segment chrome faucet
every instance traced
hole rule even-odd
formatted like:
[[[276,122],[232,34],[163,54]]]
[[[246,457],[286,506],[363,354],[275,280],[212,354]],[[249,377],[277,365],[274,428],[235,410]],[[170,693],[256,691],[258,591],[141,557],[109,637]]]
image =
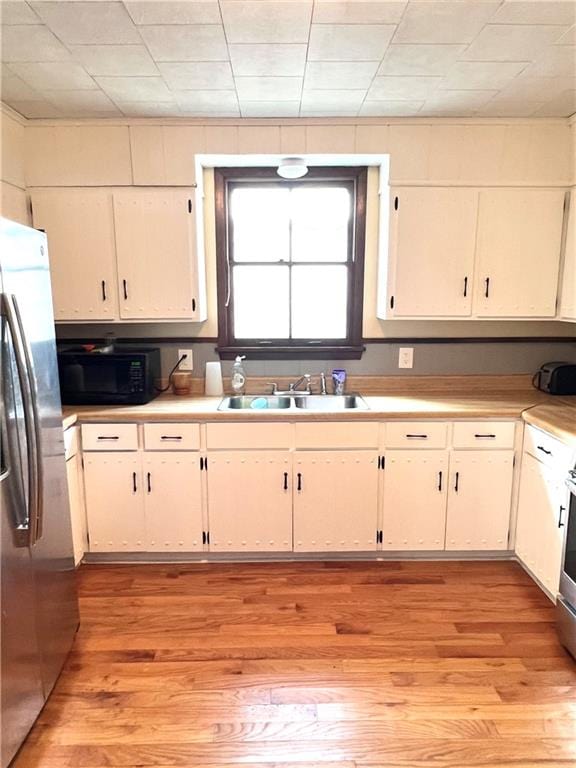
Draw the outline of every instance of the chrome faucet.
[[[304,394],[311,394],[311,374],[303,374],[295,383],[290,383],[289,388],[289,392],[296,392],[301,383],[306,382],[306,388],[303,390],[298,390]]]
[[[320,375],[320,391],[321,395],[327,395],[327,391],[326,378],[325,372],[321,372]]]

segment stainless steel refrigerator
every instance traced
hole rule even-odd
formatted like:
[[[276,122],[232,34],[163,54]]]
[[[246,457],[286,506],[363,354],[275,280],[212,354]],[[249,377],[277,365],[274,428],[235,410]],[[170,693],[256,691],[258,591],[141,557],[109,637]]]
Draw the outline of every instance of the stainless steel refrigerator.
[[[46,236],[41,232],[1,218],[0,223],[1,380],[0,540],[1,560],[1,767],[8,766],[24,740],[53,688],[72,644],[79,621],[65,465],[62,424]]]

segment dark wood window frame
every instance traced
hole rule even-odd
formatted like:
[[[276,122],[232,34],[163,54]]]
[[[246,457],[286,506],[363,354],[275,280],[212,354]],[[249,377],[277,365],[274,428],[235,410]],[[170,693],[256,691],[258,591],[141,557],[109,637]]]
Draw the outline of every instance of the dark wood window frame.
[[[332,359],[337,360],[360,359],[364,350],[362,331],[366,219],[367,167],[312,167],[302,180],[284,180],[277,175],[276,168],[242,168],[214,168],[217,272],[218,318],[218,340],[217,351],[222,359],[231,359],[240,354],[246,354],[251,359]],[[230,220],[228,205],[228,187],[231,182],[267,181],[276,185],[292,186],[298,183],[323,181],[347,181],[353,183],[354,193],[353,231],[348,264],[350,278],[348,292],[347,321],[347,335],[345,339],[262,339],[257,341],[249,339],[235,339],[233,329],[233,296],[228,247]]]

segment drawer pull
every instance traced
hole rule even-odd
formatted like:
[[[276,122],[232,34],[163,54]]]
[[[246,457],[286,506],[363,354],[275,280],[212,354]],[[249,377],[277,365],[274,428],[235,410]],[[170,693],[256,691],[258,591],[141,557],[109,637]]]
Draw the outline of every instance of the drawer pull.
[[[496,434],[475,434],[474,437],[478,439],[496,439]]]
[[[122,282],[123,284],[123,292],[124,300],[128,300],[127,280],[125,279],[124,278]]]
[[[442,484],[443,472],[441,471],[439,471],[438,478],[438,491],[441,492],[442,492]]]
[[[284,472],[284,479],[283,488],[285,491],[288,490],[288,473],[286,472]]]
[[[105,441],[109,440],[114,441],[119,439],[119,436],[99,436],[98,435],[97,440],[101,441]]]
[[[457,494],[459,490],[459,472],[456,472],[455,475],[455,483],[454,490]]]
[[[537,446],[537,449],[541,451],[547,455],[552,455],[552,451],[548,450],[542,446]]]
[[[137,491],[137,477],[136,472],[133,472],[132,475],[132,482],[133,492],[136,493]]]
[[[106,286],[106,281],[102,279],[101,283],[102,299],[104,302],[107,301]]]
[[[427,439],[429,435],[425,434],[406,434],[405,437],[409,439]]]
[[[180,441],[183,439],[182,436],[176,436],[162,435],[160,440],[167,441]]]
[[[152,488],[151,483],[151,473],[149,472],[147,472],[147,489],[148,493],[151,493]]]
[[[297,473],[297,491],[301,492],[300,491],[302,490],[302,475],[301,473]]]

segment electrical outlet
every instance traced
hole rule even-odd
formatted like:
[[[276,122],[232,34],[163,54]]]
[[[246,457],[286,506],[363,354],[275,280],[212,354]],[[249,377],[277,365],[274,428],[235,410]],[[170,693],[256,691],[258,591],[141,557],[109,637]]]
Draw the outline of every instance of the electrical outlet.
[[[414,348],[399,348],[399,355],[398,368],[413,368],[413,358]]]
[[[182,358],[183,354],[187,356],[180,364],[178,370],[183,371],[193,371],[193,353],[192,349],[178,349],[178,359]]]

